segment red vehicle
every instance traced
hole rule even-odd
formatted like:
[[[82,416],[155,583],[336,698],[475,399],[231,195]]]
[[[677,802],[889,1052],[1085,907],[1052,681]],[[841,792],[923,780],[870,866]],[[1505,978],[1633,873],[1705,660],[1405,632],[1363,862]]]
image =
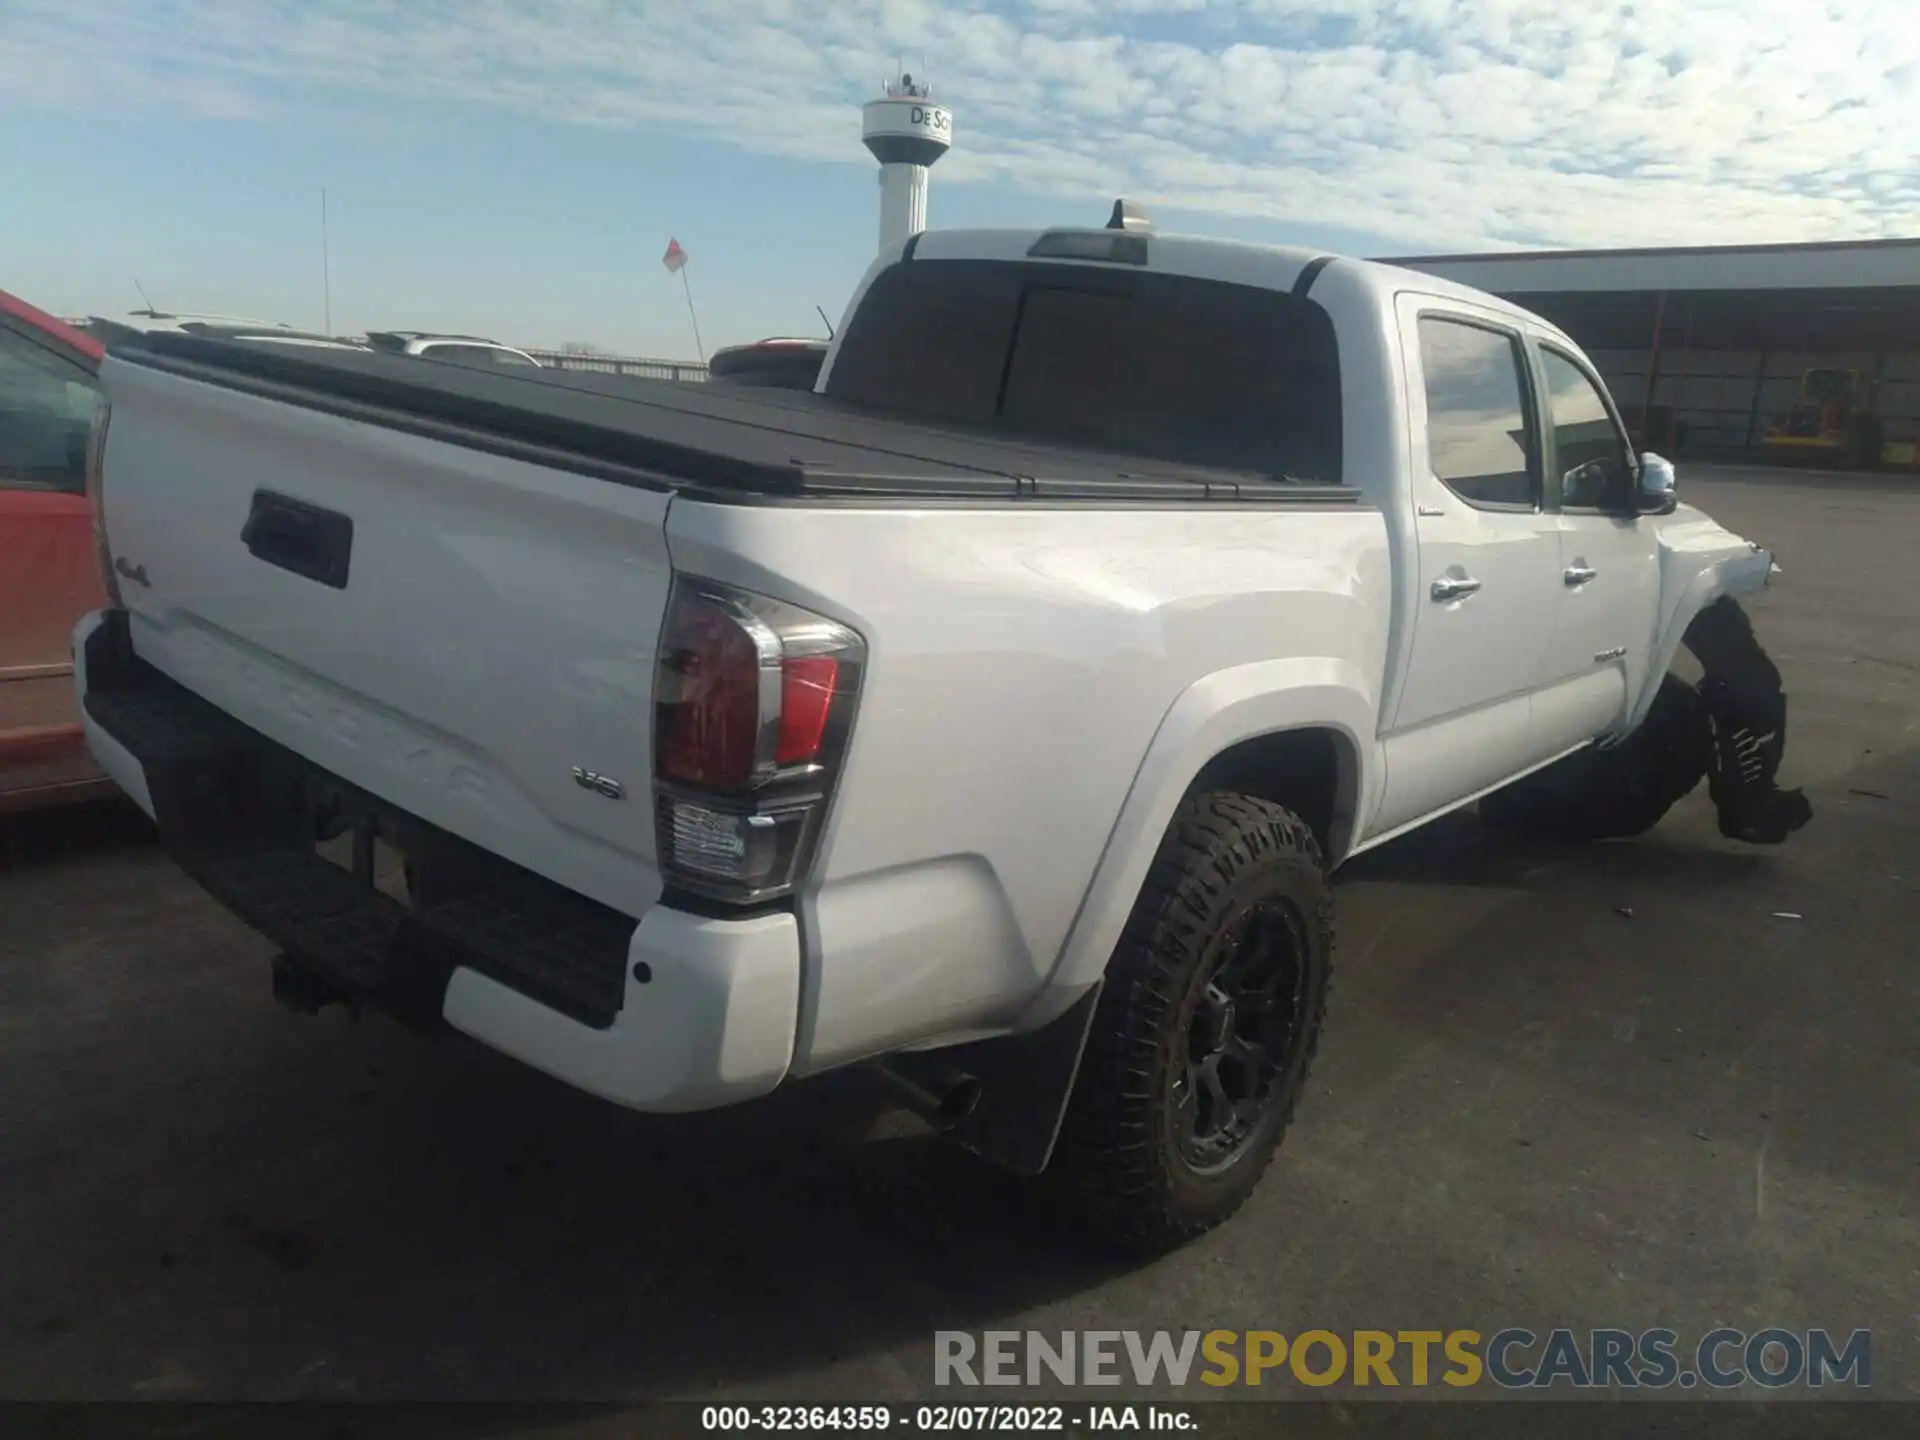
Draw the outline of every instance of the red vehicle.
[[[711,381],[777,388],[813,390],[829,347],[829,341],[810,339],[771,338],[721,349],[710,356],[708,373]]]
[[[72,675],[70,632],[81,616],[105,603],[97,561],[85,474],[91,425],[102,400],[97,378],[102,343],[0,290],[0,812],[112,795],[118,790],[98,767],[84,742]]]

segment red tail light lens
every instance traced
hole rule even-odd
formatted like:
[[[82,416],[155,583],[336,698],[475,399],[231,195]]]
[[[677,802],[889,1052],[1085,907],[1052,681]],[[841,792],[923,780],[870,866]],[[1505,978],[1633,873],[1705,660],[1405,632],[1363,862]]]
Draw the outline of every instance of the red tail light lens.
[[[835,691],[840,661],[831,656],[806,656],[787,659],[782,664],[782,701],[775,755],[777,764],[790,765],[810,762],[819,755]]]
[[[700,788],[729,791],[746,787],[754,771],[761,724],[761,656],[751,633],[720,603],[705,596],[689,596],[672,610],[663,641],[656,698],[664,721],[659,743],[658,774],[663,779]]]
[[[711,582],[678,580],[662,634],[655,689],[657,839],[662,870],[671,882],[711,897],[750,904],[787,892],[804,877],[847,743],[864,665],[864,646],[851,629],[798,607]]]

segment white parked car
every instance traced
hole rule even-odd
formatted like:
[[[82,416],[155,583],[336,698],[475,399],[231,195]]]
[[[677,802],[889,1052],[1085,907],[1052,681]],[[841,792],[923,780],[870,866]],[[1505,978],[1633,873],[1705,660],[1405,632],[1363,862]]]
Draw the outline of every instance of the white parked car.
[[[347,350],[367,348],[348,339],[298,329],[279,322],[218,315],[160,312],[152,309],[132,312],[123,318],[91,316],[78,324],[107,344],[140,335],[164,333],[188,334],[204,338]]]
[[[404,354],[483,368],[498,367],[523,370],[528,367],[541,370],[539,362],[523,351],[481,337],[429,334],[414,332],[385,331],[368,333],[365,338],[370,348],[389,353]]]
[[[1332,871],[1354,856],[1549,766],[1583,766],[1560,800],[1596,834],[1643,830],[1700,780],[1707,760],[1668,662],[1702,604],[1768,584],[1771,556],[1678,500],[1665,462],[1635,454],[1593,366],[1568,336],[1521,308],[1430,276],[1310,251],[1158,234],[1127,228],[926,232],[870,268],[822,365],[817,393],[552,376],[541,386],[160,335],[106,358],[107,418],[93,468],[110,605],[75,632],[88,740],[196,881],[281,948],[275,987],[297,1009],[344,998],[464,1032],[573,1085],[644,1112],[711,1110],[835,1068],[871,1063],[962,1143],[1020,1172],[1059,1171],[1101,1233],[1142,1248],[1176,1243],[1226,1218],[1256,1185],[1289,1122],[1320,1035],[1333,948]],[[406,857],[405,897],[373,885],[382,846]],[[314,849],[352,833],[351,869]]]

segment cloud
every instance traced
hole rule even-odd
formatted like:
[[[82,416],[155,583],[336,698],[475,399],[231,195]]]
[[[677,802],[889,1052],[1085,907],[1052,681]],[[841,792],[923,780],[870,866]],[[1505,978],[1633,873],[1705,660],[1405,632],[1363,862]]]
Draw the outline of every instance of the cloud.
[[[1665,244],[1873,237],[1920,229],[1913,136],[1920,131],[1920,35],[1907,0],[1673,0],[1567,7],[1558,0],[927,0],[733,0],[711,5],[633,0],[12,0],[0,25],[0,94],[29,105],[162,106],[210,116],[252,117],[310,90],[464,101],[589,125],[671,127],[714,135],[753,151],[861,165],[854,112],[898,58],[923,66],[956,114],[956,149],[940,166],[943,183],[1002,182],[1080,202],[1125,193],[1153,206],[1355,230],[1402,248]]]

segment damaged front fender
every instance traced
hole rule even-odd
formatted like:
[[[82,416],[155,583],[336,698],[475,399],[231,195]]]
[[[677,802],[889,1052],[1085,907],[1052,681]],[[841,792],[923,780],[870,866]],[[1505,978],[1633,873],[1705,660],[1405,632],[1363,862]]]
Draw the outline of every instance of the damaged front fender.
[[[1658,623],[1645,682],[1619,732],[1623,736],[1639,726],[1656,697],[1690,623],[1701,610],[1723,596],[1741,597],[1766,588],[1781,571],[1770,551],[1724,528],[1698,509],[1682,504],[1669,514],[1654,520],[1661,592]]]

